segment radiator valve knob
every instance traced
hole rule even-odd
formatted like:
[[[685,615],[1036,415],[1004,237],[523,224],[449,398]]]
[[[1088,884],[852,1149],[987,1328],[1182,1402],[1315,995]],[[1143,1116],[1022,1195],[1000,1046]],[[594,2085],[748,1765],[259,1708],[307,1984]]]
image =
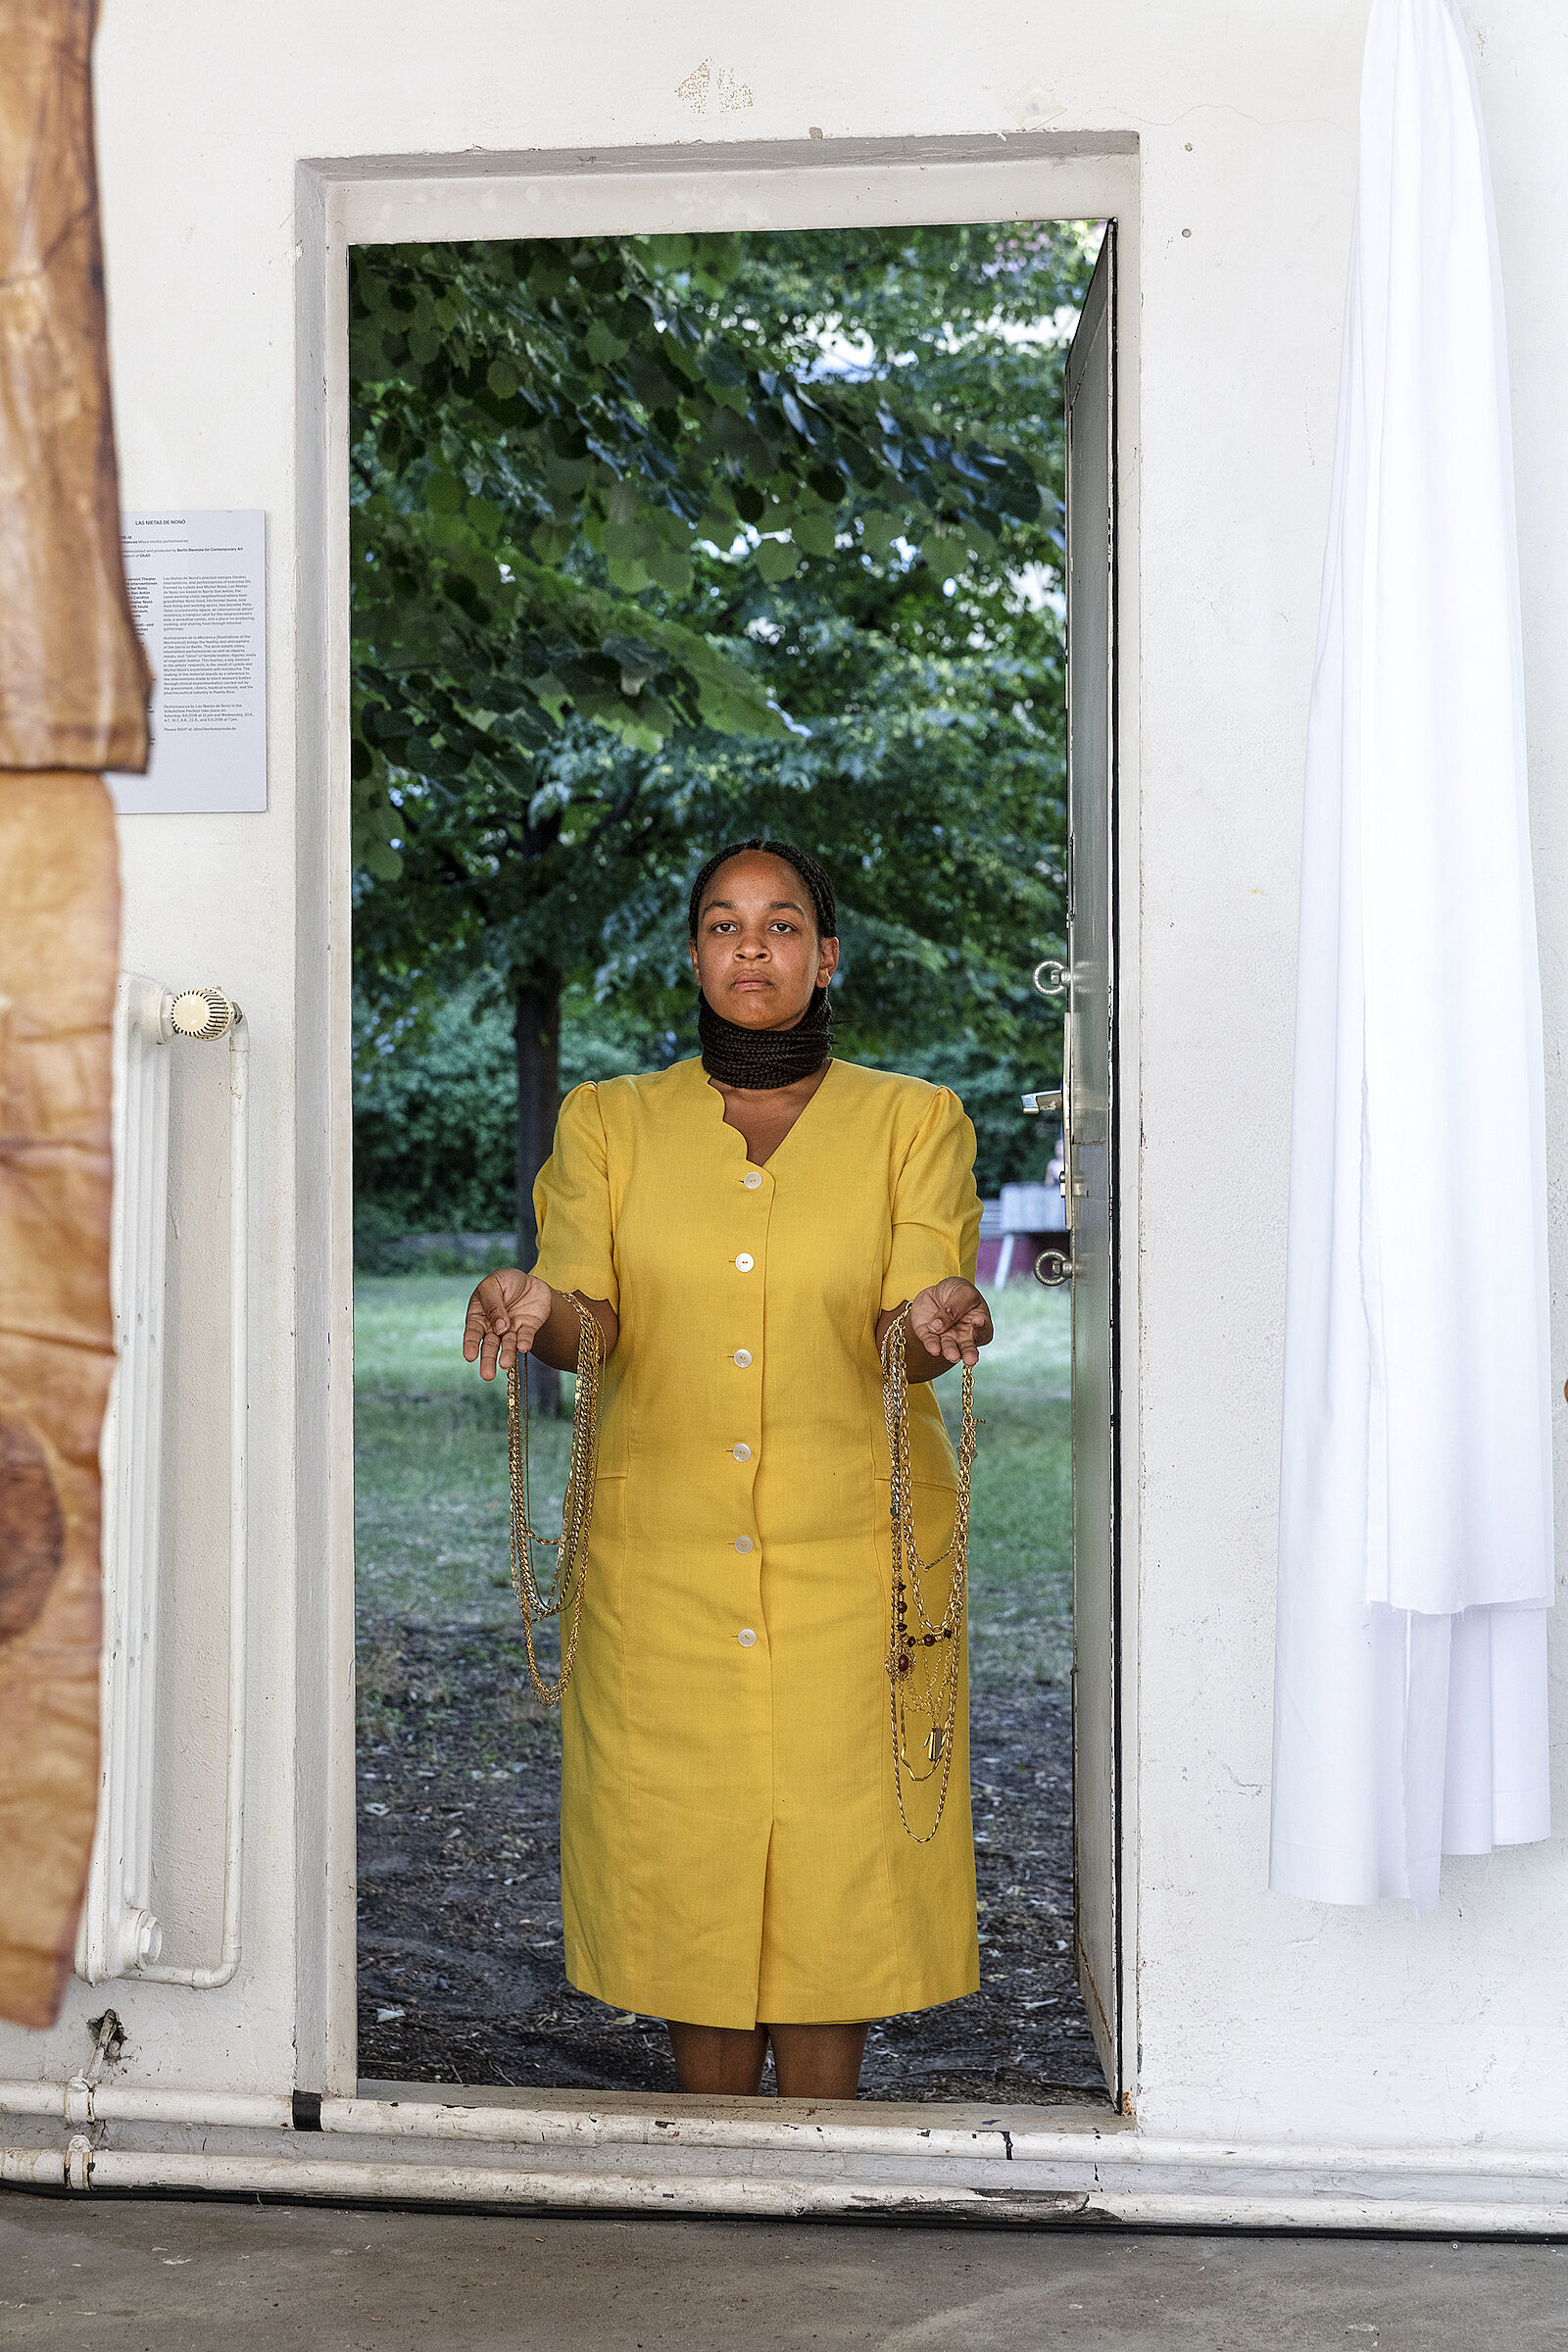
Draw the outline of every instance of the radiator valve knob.
[[[199,988],[185,991],[175,997],[170,1008],[169,1018],[174,1033],[196,1040],[210,1041],[224,1037],[241,1017],[240,1008],[218,988]]]

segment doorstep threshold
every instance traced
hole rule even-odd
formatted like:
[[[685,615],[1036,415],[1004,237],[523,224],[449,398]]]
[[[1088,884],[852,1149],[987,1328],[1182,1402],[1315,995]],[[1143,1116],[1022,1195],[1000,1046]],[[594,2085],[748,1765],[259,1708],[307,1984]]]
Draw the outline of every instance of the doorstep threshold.
[[[1025,2152],[1059,2156],[1089,2152],[1099,2141],[1136,2132],[1135,2118],[1116,2114],[1107,2100],[1039,2104],[871,2100],[820,2101],[572,2088],[543,2089],[365,2080],[351,2099],[322,2100],[323,2129],[501,2139],[616,2145],[670,2143],[772,2149],[793,2145],[819,2154],[864,2152],[1013,2157]]]

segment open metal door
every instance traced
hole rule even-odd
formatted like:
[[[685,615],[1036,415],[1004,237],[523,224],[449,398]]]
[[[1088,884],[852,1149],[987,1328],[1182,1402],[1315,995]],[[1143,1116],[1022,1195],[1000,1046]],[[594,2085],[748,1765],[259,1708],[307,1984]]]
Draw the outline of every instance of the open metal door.
[[[1116,234],[1110,223],[1070,351],[1066,374],[1068,789],[1068,969],[1063,1079],[1064,1175],[1072,1287],[1072,1396],[1074,1591],[1073,1702],[1076,1937],[1079,1978],[1107,2082],[1119,2104],[1124,2087],[1119,1896],[1119,1723],[1116,1449],[1115,995],[1116,636],[1115,326]]]

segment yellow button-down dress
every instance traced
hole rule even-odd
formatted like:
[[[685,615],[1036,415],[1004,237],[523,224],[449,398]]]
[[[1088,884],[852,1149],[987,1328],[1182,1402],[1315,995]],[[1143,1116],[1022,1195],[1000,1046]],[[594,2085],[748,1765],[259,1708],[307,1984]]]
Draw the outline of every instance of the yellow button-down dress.
[[[562,1868],[567,1975],[577,1987],[624,2009],[717,2027],[862,2020],[947,2001],[978,1985],[965,1689],[946,1811],[934,1840],[917,1845],[901,1825],[893,1779],[888,1654],[891,1567],[888,1456],[875,1328],[878,1313],[947,1275],[974,1276],[979,1221],[972,1126],[953,1093],[838,1060],[766,1165],[755,1166],[699,1061],[572,1091],[536,1188],[540,1273],[555,1288],[612,1301],[621,1326],[603,1383],[600,1467],[576,1669],[563,1707]],[[939,1553],[951,1536],[956,1465],[931,1387],[908,1396],[921,1553]],[[935,1818],[935,1781],[906,1794],[911,1829],[923,1833]],[[948,1595],[940,1573],[929,1602],[934,1615]]]

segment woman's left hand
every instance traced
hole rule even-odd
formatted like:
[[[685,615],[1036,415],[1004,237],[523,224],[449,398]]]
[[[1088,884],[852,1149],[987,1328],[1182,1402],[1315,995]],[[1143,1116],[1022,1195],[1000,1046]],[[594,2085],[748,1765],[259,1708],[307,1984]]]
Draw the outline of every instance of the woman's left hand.
[[[909,1330],[931,1358],[943,1359],[949,1366],[961,1361],[971,1367],[977,1362],[979,1349],[993,1340],[994,1328],[987,1302],[973,1284],[954,1276],[923,1289],[909,1304]]]

